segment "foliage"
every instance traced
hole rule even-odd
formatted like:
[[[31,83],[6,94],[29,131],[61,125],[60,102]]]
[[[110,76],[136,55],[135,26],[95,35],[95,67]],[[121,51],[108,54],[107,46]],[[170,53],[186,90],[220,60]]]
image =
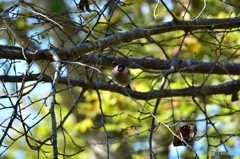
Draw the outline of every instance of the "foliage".
[[[73,0],[51,1],[22,0],[17,2],[13,1],[0,1],[1,14],[0,47],[1,86],[0,99],[0,126],[2,131],[0,136],[0,158],[119,158],[137,159],[148,158],[211,158],[211,152],[230,152],[236,159],[240,155],[239,102],[237,95],[240,86],[239,73],[239,48],[240,42],[238,38],[239,28],[239,2],[235,0],[229,1],[161,1],[157,3],[151,0],[143,1],[117,1],[89,0],[90,12],[79,8],[81,2]],[[186,124],[195,124],[198,130],[193,143],[185,147],[173,147],[173,136],[177,129]],[[131,90],[127,88],[118,86],[110,81],[111,69],[121,62],[129,67],[131,74]],[[219,155],[220,158],[231,158],[227,155]],[[82,4],[86,5],[87,0],[82,0]]]

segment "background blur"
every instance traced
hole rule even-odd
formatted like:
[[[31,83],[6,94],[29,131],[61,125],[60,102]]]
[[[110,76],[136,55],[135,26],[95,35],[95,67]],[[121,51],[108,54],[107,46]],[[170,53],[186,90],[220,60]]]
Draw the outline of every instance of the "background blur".
[[[57,87],[55,111],[58,125],[66,119],[64,123],[58,130],[58,146],[59,158],[74,158],[103,159],[107,158],[128,159],[141,159],[150,158],[153,151],[156,158],[194,158],[195,154],[200,158],[211,158],[210,151],[235,152],[234,156],[220,155],[212,158],[240,158],[240,130],[239,126],[240,118],[239,100],[231,102],[231,95],[217,94],[212,96],[186,97],[169,97],[161,99],[155,112],[156,99],[148,100],[136,100],[116,92],[105,90],[84,89],[80,86],[59,83]],[[0,3],[1,18],[0,23],[0,45],[22,47],[30,49],[68,48],[107,37],[116,33],[129,31],[135,28],[139,28],[171,21],[173,18],[161,2],[156,10],[157,1],[149,0],[141,0],[135,1],[125,0],[121,1],[89,0],[91,12],[79,10],[79,0],[53,0],[49,1],[27,0],[16,6],[17,1],[3,0]],[[10,159],[39,158],[53,158],[52,144],[50,137],[52,133],[51,120],[49,112],[52,83],[46,81],[28,80],[24,85],[20,82],[15,82],[15,77],[23,75],[30,64],[24,60],[0,58],[0,74],[2,78],[10,77],[14,80],[7,82],[1,79],[0,102],[0,158]],[[100,56],[105,58],[122,57],[130,64],[131,78],[131,86],[134,91],[141,92],[148,92],[160,89],[163,74],[150,69],[143,69],[132,62],[130,58],[141,58],[146,57],[167,60],[167,57],[185,60],[196,60],[206,62],[222,62],[239,63],[240,50],[239,29],[229,29],[201,30],[187,32],[179,30],[151,36],[152,40],[148,38],[143,38],[103,49],[96,49],[89,53],[97,58],[86,59],[88,65],[95,67],[108,75],[117,62],[107,63],[102,62],[96,57]],[[186,0],[165,0],[168,10],[180,20],[192,20],[196,18],[231,18],[239,16],[240,8],[240,2],[236,0],[224,2],[220,1]],[[239,75],[223,74],[211,74],[211,68],[207,74],[179,71],[168,75],[164,89],[174,89],[189,88],[193,86],[212,86],[239,79]],[[70,62],[77,61],[84,63],[81,57],[74,56],[65,58],[69,63],[62,64],[61,77],[86,80],[108,82],[106,76],[92,69],[81,66]],[[191,148],[183,146],[173,147],[173,134],[162,124],[151,131],[153,117],[155,120],[154,125],[158,125],[158,120],[169,126],[173,132],[185,124],[196,124],[198,131]],[[30,74],[44,74],[53,77],[55,70],[54,61],[46,60],[35,60],[29,69]],[[149,112],[156,114],[155,119]],[[153,17],[155,8],[157,17]],[[64,28],[58,27],[55,22]],[[151,140],[152,147],[148,146]]]

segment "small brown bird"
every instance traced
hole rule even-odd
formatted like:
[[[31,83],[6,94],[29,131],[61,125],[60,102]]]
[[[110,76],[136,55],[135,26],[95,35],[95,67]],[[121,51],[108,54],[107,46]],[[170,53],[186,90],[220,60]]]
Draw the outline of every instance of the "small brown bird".
[[[179,137],[174,136],[173,145],[176,146],[185,146],[187,145],[183,142],[184,140],[187,144],[191,144],[189,143],[193,142],[194,138],[195,137],[197,132],[197,128],[196,125],[190,124],[186,124],[188,125],[185,125],[181,127],[177,130],[175,134]],[[178,139],[180,138],[183,140]]]
[[[85,7],[86,11],[90,12],[91,10],[90,9],[88,0],[80,0],[79,4],[79,8],[81,11],[85,11],[84,10]]]

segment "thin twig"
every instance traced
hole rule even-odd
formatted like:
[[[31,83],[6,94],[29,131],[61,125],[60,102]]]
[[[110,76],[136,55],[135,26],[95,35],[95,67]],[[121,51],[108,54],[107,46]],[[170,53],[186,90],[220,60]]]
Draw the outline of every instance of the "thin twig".
[[[56,51],[54,50],[50,50],[48,53],[52,56],[56,63],[56,68],[53,80],[52,86],[52,90],[50,94],[51,98],[51,103],[49,111],[50,113],[52,124],[52,139],[53,153],[53,157],[54,159],[58,159],[58,153],[57,136],[57,125],[55,113],[55,110],[54,110],[56,102],[55,93],[56,95],[56,89],[60,75],[61,65],[61,60],[58,56]]]

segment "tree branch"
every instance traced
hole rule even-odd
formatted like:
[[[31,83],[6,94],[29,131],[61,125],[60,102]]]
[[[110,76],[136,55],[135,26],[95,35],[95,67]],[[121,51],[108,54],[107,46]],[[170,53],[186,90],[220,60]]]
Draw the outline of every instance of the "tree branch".
[[[58,82],[59,84],[63,84],[68,85],[69,83],[74,86],[78,86],[89,89],[94,88],[98,88],[99,90],[103,90],[107,91],[116,92],[123,95],[128,96],[128,94],[132,97],[136,99],[148,100],[153,99],[170,97],[185,96],[204,96],[220,94],[231,94],[239,91],[240,87],[240,79],[238,80],[233,81],[213,86],[199,86],[186,88],[176,89],[171,89],[155,90],[148,92],[139,92],[125,88],[121,87],[117,87],[114,85],[110,84],[106,82],[98,81],[94,82],[90,85],[85,81],[80,79],[74,78],[69,78],[61,77]],[[37,80],[45,82],[52,82],[52,80],[51,76],[44,75],[41,77],[39,77],[39,74],[32,74],[29,76],[25,77],[26,82],[29,81],[33,81]],[[0,76],[0,80],[6,82],[21,82],[24,77],[25,76]],[[0,98],[6,97],[4,96],[0,96]]]
[[[82,56],[84,63],[91,64],[92,60],[98,58],[98,61],[101,66],[108,66],[112,67],[116,65],[117,64],[122,63],[126,65],[130,68],[140,68],[147,72],[163,73],[170,68],[172,64],[172,60],[163,60],[154,58],[146,57],[141,58],[129,57],[127,60],[125,57],[109,56],[101,56],[92,54],[90,55],[86,55]],[[240,73],[240,69],[236,69],[240,67],[240,63],[220,62],[206,62],[195,60],[188,60],[174,59],[174,68],[176,71],[192,73],[201,73],[208,74],[211,70],[211,74],[222,74],[235,75],[239,75]],[[158,70],[156,71],[153,70]]]
[[[145,71],[147,72],[164,73],[164,69],[168,69],[171,67],[172,61],[153,58],[147,57],[140,58],[130,57],[127,60],[125,57],[109,56],[102,56],[94,54],[90,54],[88,55],[84,55],[81,57],[83,60],[85,64],[90,64],[92,63],[92,59],[98,59],[98,63],[102,66],[108,66],[112,67],[116,65],[117,64],[122,63],[126,65],[130,68],[141,68]],[[195,60],[181,60],[179,59],[174,62],[175,64],[175,70],[178,71],[192,73],[201,73],[208,74],[211,70],[211,74],[219,74],[236,75],[240,75],[240,69],[236,69],[236,68],[240,68],[240,63],[220,62],[206,62]],[[12,52],[12,56],[16,55],[16,57],[14,58],[9,58],[12,59],[18,59],[21,55],[22,57],[22,52],[15,49],[18,47],[9,47],[9,50],[5,53],[7,54],[11,54]],[[44,58],[41,60],[47,60],[47,59],[51,60],[51,58],[47,58],[47,51],[49,50],[45,50],[46,54],[44,55],[45,59]],[[79,57],[72,60],[75,61],[79,61]],[[0,56],[2,55],[1,52],[1,47],[0,50]],[[8,48],[5,45],[4,48]],[[13,49],[11,53],[10,49]],[[6,58],[6,56],[3,57]],[[156,70],[158,71],[153,71]]]
[[[48,52],[52,57],[55,60],[56,64],[56,69],[54,75],[54,77],[52,83],[51,100],[51,104],[49,110],[51,116],[52,126],[52,139],[53,153],[53,157],[54,159],[58,159],[58,153],[57,136],[57,124],[55,112],[55,105],[57,104],[55,96],[57,91],[56,90],[58,82],[60,76],[61,64],[61,60],[58,56],[55,50],[49,50],[49,52]]]
[[[225,29],[240,28],[240,17],[234,17],[236,18],[212,19],[197,19],[193,21],[172,21],[156,25],[139,28],[134,29],[129,31],[117,33],[98,40],[96,40],[84,43],[78,46],[67,48],[60,48],[62,47],[57,48],[58,56],[63,60],[68,60],[70,56],[73,58],[95,50],[100,50],[123,43],[126,43],[137,39],[150,37],[150,36],[158,34],[162,34],[168,32],[177,31],[182,30],[186,32],[197,30],[206,30],[221,29]],[[20,59],[24,60],[21,48],[20,47],[6,46],[0,45],[0,58],[15,59]],[[39,50],[28,48],[25,54],[28,60],[52,60],[52,57],[45,53],[49,51],[48,49],[44,50]]]

